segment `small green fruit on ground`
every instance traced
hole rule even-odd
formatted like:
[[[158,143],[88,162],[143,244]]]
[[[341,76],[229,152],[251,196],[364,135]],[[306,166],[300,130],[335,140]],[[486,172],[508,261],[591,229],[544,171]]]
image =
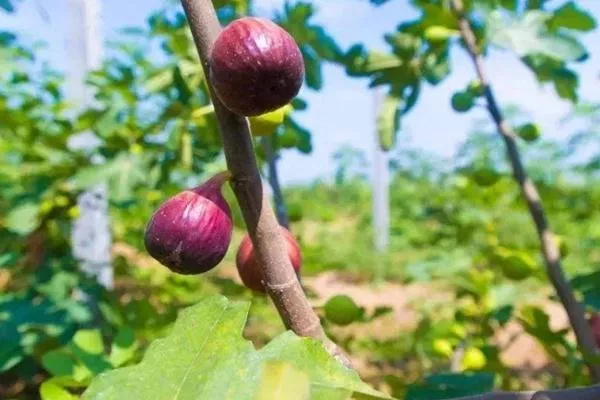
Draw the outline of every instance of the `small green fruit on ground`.
[[[533,142],[539,139],[541,132],[539,126],[536,124],[530,123],[526,123],[517,128],[516,131],[519,137],[528,142]]]
[[[327,320],[337,325],[343,326],[348,325],[359,320],[363,317],[364,311],[361,307],[357,306],[355,302],[348,295],[337,295],[328,300],[324,306],[325,316]]]
[[[290,104],[273,111],[257,116],[249,118],[250,127],[253,136],[271,136],[283,122],[285,118],[293,109]]]
[[[451,104],[453,109],[458,112],[466,112],[470,110],[474,105],[474,99],[472,95],[468,92],[457,92],[452,96],[451,100]]]

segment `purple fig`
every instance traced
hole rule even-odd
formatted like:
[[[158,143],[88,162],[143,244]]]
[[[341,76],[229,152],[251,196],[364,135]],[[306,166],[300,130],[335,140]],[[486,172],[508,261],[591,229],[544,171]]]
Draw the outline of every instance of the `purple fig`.
[[[217,95],[226,107],[235,113],[245,116],[257,116],[277,109],[289,103],[298,93],[304,80],[304,64],[302,55],[298,46],[291,35],[282,28],[269,20],[252,17],[245,17],[234,21],[224,28],[213,45],[210,56],[210,79]]]
[[[233,226],[230,209],[221,192],[222,186],[230,177],[229,172],[223,172],[216,175],[200,186],[182,192],[170,198],[161,205],[151,218],[146,228],[144,240],[145,247],[150,255],[173,272],[185,275],[200,274],[215,268],[224,257],[230,244]]]

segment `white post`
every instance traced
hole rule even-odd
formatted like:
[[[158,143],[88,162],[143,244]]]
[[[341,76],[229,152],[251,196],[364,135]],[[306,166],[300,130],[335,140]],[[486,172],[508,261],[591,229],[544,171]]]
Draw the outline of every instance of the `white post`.
[[[374,133],[373,174],[372,180],[373,206],[374,245],[377,253],[384,253],[387,249],[389,242],[389,157],[387,153],[381,149],[376,127]],[[375,114],[374,119],[376,122],[383,100],[383,92],[376,90],[374,92],[374,108]]]
[[[113,288],[113,271],[111,263],[111,244],[110,223],[108,215],[108,190],[106,184],[100,184],[84,192],[78,199],[78,206],[80,210],[80,215],[73,224],[72,235],[73,254],[80,263],[80,268],[89,275],[95,276],[99,283],[108,289]],[[87,72],[101,66],[102,58],[101,9],[100,0],[69,0],[69,9],[71,13],[71,28],[68,41],[68,52],[71,62],[68,76],[71,99],[77,104],[81,104],[82,108],[93,104],[93,95],[84,83]],[[75,146],[88,147],[95,145],[93,138],[89,133],[85,133],[70,144]]]

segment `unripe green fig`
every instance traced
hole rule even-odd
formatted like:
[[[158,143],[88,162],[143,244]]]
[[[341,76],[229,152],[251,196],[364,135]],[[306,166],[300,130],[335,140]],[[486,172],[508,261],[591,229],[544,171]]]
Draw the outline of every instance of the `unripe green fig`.
[[[481,167],[474,170],[472,174],[472,178],[475,183],[479,186],[484,187],[488,187],[493,185],[498,182],[500,178],[500,174],[491,167]]]
[[[446,41],[451,37],[457,33],[455,31],[443,26],[436,25],[428,27],[425,31],[424,34],[425,39],[431,42],[442,42]]]
[[[466,350],[461,361],[461,368],[463,371],[472,370],[477,370],[481,369],[486,366],[487,360],[485,355],[479,348],[471,347]]]
[[[467,87],[467,92],[471,94],[474,97],[479,97],[483,95],[484,93],[484,87],[482,82],[478,79],[473,79],[475,80],[470,81]]]
[[[265,136],[269,136],[273,134],[281,124],[283,124],[285,118],[293,109],[290,104],[268,113],[249,118],[250,127],[252,135],[256,137]]]
[[[518,127],[516,130],[519,137],[528,142],[533,142],[539,139],[541,133],[540,129],[538,125],[533,123],[527,123]]]
[[[344,326],[348,325],[359,320],[363,317],[364,311],[361,307],[357,306],[353,299],[346,295],[336,295],[328,300],[324,306],[325,316],[327,320],[337,325]]]
[[[453,352],[453,347],[449,340],[445,339],[443,339],[437,338],[439,339],[435,339],[432,343],[433,352],[442,357],[449,358],[452,356]]]
[[[474,97],[468,92],[457,92],[452,96],[451,100],[451,104],[453,109],[458,112],[466,112],[470,110],[474,105]]]
[[[515,251],[502,247],[498,247],[495,251],[493,256],[496,263],[500,268],[504,276],[509,279],[515,281],[520,281],[529,278],[534,274],[538,267],[534,259],[527,254],[521,251]]]

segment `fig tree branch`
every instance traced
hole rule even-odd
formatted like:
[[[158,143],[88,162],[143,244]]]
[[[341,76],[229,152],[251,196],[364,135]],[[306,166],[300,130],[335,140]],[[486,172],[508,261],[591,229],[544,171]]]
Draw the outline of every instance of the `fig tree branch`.
[[[263,187],[246,118],[229,111],[216,96],[210,80],[209,56],[211,48],[221,29],[211,0],[181,0],[207,80],[216,116],[218,120],[228,168],[232,175],[231,185],[241,209],[249,235],[263,267],[264,286],[277,309],[286,327],[300,336],[308,336],[322,341],[330,353],[346,366],[350,366],[350,362],[336,345],[328,339],[298,280],[291,264],[280,228]]]
[[[501,111],[485,71],[484,62],[476,43],[476,38],[469,21],[464,11],[462,0],[452,0],[452,6],[458,18],[460,33],[475,68],[476,73],[484,88],[484,96],[489,114],[493,121],[506,146],[506,152],[512,168],[514,177],[520,188],[536,228],[539,238],[543,257],[545,262],[548,275],[562,304],[566,311],[577,340],[578,348],[586,360],[598,353],[591,331],[585,318],[583,306],[576,299],[573,290],[562,269],[559,251],[555,237],[549,226],[544,208],[536,186],[526,172],[518,149],[514,132],[505,119]],[[600,365],[589,361],[587,365],[593,382],[600,383]]]

